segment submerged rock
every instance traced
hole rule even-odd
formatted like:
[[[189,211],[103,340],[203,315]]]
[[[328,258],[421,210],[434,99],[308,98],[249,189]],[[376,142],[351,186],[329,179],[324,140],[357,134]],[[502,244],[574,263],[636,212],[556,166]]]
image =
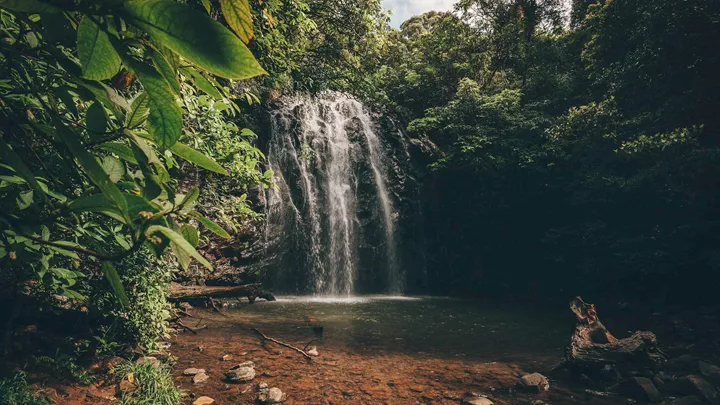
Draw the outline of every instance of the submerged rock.
[[[522,377],[519,383],[520,388],[532,392],[539,393],[544,391],[548,391],[550,387],[549,380],[543,375],[539,373],[532,373]]]
[[[702,401],[695,397],[691,396],[687,397],[679,398],[663,402],[661,405],[704,405],[703,401]]]
[[[700,372],[709,382],[713,384],[717,387],[720,387],[720,367],[713,364],[702,361],[698,361],[698,367]]]
[[[225,373],[225,377],[230,381],[235,382],[248,382],[252,381],[255,377],[254,362],[248,361],[237,365],[232,368]]]

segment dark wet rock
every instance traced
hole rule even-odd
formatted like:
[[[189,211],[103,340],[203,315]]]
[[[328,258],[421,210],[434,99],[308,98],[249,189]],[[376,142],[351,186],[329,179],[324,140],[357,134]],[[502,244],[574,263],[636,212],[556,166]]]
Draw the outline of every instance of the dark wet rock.
[[[522,389],[530,392],[539,393],[544,391],[548,391],[550,387],[549,380],[543,375],[539,373],[534,373],[523,376],[520,380],[518,386]]]
[[[698,358],[691,355],[685,354],[668,360],[664,367],[664,369],[674,373],[692,373],[696,371],[698,366]]]
[[[697,398],[693,396],[689,396],[687,397],[679,398],[666,401],[661,404],[662,405],[704,405],[704,402]]]
[[[720,367],[713,364],[702,361],[698,361],[698,368],[703,377],[713,384],[717,387],[720,387]]]
[[[715,404],[720,403],[720,399],[718,395],[717,389],[701,377],[696,375],[690,375],[685,377],[671,381],[667,385],[670,392],[680,395],[689,396],[695,396],[710,404]]]
[[[643,377],[632,377],[612,386],[608,388],[608,391],[626,396],[633,399],[650,402],[659,402],[663,397],[650,379]]]
[[[225,377],[230,381],[235,382],[247,382],[252,381],[255,377],[254,362],[248,361],[237,365],[232,368],[225,373]]]
[[[261,391],[258,395],[258,401],[262,404],[276,404],[284,402],[287,396],[278,388],[274,387]]]

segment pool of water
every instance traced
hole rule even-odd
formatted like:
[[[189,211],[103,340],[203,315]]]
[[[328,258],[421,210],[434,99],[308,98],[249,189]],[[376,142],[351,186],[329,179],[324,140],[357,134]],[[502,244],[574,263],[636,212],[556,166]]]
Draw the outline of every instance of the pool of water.
[[[258,302],[225,311],[226,320],[238,326],[253,326],[274,337],[296,342],[308,342],[315,339],[323,346],[343,347],[351,350],[376,353],[399,352],[453,358],[461,357],[489,362],[513,362],[522,365],[559,361],[573,328],[572,315],[562,316],[567,308],[550,309],[498,306],[467,300],[437,297],[379,296],[329,297],[306,296],[284,296],[273,302]]]

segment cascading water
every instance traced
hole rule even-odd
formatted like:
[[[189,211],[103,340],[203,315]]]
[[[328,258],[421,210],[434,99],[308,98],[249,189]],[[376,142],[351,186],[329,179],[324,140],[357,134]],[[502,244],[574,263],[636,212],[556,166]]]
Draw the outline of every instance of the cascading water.
[[[276,187],[268,191],[267,202],[266,238],[274,259],[271,271],[279,287],[294,291],[328,295],[348,295],[358,291],[356,281],[360,278],[368,280],[367,274],[376,275],[362,289],[377,292],[402,292],[403,282],[396,238],[396,211],[392,180],[397,178],[398,165],[389,164],[393,156],[384,142],[370,113],[359,101],[343,93],[327,92],[316,96],[296,96],[284,100],[282,107],[271,113],[271,137],[268,149],[269,167],[275,174]]]

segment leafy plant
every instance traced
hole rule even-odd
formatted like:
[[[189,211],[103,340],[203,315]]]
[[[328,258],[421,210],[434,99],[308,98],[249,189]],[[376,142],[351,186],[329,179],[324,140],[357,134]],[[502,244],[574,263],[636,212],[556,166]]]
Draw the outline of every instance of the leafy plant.
[[[69,298],[82,301],[85,297],[73,288],[89,272],[102,272],[123,307],[131,305],[115,264],[145,247],[160,257],[167,248],[212,267],[183,236],[196,220],[212,231],[218,227],[191,209],[200,193],[183,193],[171,173],[176,157],[218,174],[228,174],[214,159],[178,141],[183,136],[183,105],[179,102],[181,89],[194,86],[213,95],[229,95],[212,75],[228,79],[245,79],[265,73],[240,38],[204,13],[170,0],[96,2],[92,1],[65,2],[1,0],[0,5],[0,68],[4,73],[0,86],[0,259],[5,267],[19,268],[23,280],[37,280]],[[223,2],[223,12],[242,15],[246,1]],[[223,101],[228,108],[239,109],[227,98]],[[247,24],[246,18],[233,23]]]
[[[0,380],[0,403],[7,405],[46,405],[51,402],[45,397],[34,392],[26,380],[26,375],[22,372],[17,372],[12,377]]]
[[[121,405],[177,405],[183,397],[183,393],[174,385],[174,381],[169,367],[164,364],[155,364],[152,362],[143,362],[139,364],[132,362],[124,362],[114,368],[114,372],[119,381],[128,380],[138,388],[133,391],[124,394],[120,402]]]

